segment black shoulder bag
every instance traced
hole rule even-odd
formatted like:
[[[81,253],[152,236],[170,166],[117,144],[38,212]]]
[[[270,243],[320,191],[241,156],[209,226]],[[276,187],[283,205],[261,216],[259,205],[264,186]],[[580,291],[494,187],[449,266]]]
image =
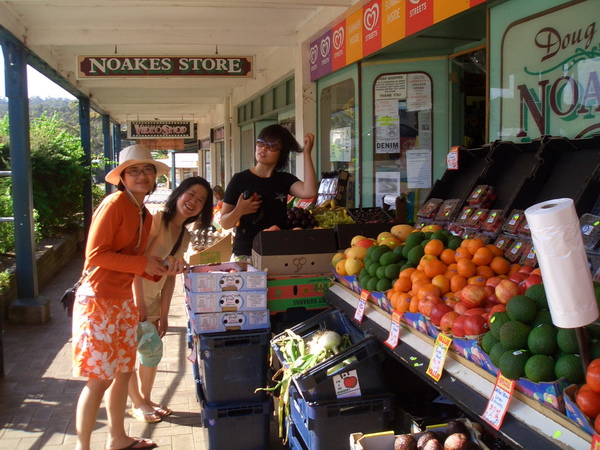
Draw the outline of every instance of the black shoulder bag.
[[[71,287],[65,291],[61,299],[61,303],[65,312],[67,316],[72,317],[74,303],[76,295],[77,290],[80,286],[85,278],[91,274],[98,266],[92,266],[84,272],[78,281]]]

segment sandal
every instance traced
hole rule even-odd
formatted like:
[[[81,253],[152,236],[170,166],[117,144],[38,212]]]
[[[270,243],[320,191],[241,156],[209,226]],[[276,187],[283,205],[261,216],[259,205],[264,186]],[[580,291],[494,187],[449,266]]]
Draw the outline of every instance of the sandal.
[[[159,416],[164,417],[170,416],[173,412],[169,407],[160,405],[155,405],[157,406],[153,406],[154,410]]]
[[[156,411],[145,413],[139,408],[131,408],[128,412],[133,418],[141,422],[146,423],[156,423],[162,420],[160,415]]]
[[[140,449],[153,449],[159,446],[155,443],[149,440],[140,438],[134,438],[134,440],[130,445],[119,450]]]

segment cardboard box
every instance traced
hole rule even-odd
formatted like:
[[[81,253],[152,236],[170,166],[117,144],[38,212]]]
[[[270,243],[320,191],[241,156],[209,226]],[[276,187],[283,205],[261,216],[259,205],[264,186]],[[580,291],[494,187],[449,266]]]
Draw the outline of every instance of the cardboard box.
[[[183,274],[185,287],[192,292],[206,292],[239,291],[267,290],[267,279],[266,272],[260,271],[248,264],[243,262],[229,262],[227,263],[217,264],[199,265],[191,267],[189,272]]]
[[[251,311],[263,310],[267,308],[267,293],[265,290],[243,291],[226,291],[207,293],[192,292],[186,289],[185,296],[185,300],[192,312],[197,313],[220,312]]]
[[[211,313],[195,313],[189,312],[190,324],[196,334],[243,330],[250,330],[270,328],[270,318],[269,311],[267,309],[260,311],[246,311]]]
[[[563,399],[567,417],[574,421],[580,428],[591,435],[595,434],[593,423],[588,416],[581,411],[575,400],[578,387],[577,385],[571,385],[563,390]]]
[[[331,259],[337,251],[334,229],[308,229],[306,230],[287,230],[268,232],[263,231],[258,234],[253,241],[252,264],[256,267],[268,272],[273,275],[295,275],[327,272],[331,270]]]
[[[268,276],[267,281],[267,292],[268,308],[272,314],[288,310],[289,308],[302,307],[306,309],[316,309],[329,307],[323,298],[323,294],[328,290],[332,283],[332,277],[331,273],[319,273],[321,274],[299,275],[288,275]]]
[[[188,263],[189,265],[193,265],[217,263],[228,261],[231,259],[232,249],[232,238],[231,234],[227,234],[227,235],[218,240],[215,244],[199,252],[191,252],[189,251],[184,254],[184,258]]]

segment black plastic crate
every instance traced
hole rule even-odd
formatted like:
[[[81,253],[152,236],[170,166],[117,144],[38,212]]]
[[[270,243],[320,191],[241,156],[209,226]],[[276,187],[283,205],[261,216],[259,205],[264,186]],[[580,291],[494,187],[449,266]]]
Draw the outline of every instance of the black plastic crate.
[[[263,391],[254,392],[258,388],[266,386],[268,365],[269,345],[271,334],[269,329],[255,331],[229,332],[199,335],[198,361],[199,371],[199,377],[202,383],[204,400],[209,404],[217,404],[251,402],[260,402],[265,400],[267,394]]]
[[[311,319],[330,307],[315,309],[307,309],[304,307],[293,307],[286,310],[271,315],[271,330],[273,334],[278,335],[286,330],[294,327],[307,320]]]
[[[349,215],[354,219],[356,223],[360,224],[377,223],[388,223],[393,222],[393,218],[385,211],[380,207],[368,207],[364,208],[348,209]]]
[[[209,450],[236,449],[255,450],[263,450],[269,448],[270,434],[270,422],[273,409],[272,400],[259,403],[243,404],[224,406],[213,406],[203,403],[202,416],[202,422],[205,440]]]
[[[374,433],[388,430],[394,415],[394,402],[393,395],[388,393],[377,396],[365,396],[326,402],[306,402],[296,389],[292,386],[290,390],[290,407],[291,421],[296,428],[300,440],[304,443],[305,447],[314,450],[347,450],[350,434],[358,430],[364,433]]]
[[[294,382],[299,392],[306,401],[314,402],[337,399],[357,393],[361,395],[381,394],[390,391],[390,386],[383,368],[382,363],[385,357],[379,341],[375,337],[371,336],[360,342],[353,345],[342,352],[294,378]]]
[[[351,344],[355,344],[363,340],[367,337],[366,333],[352,323],[350,319],[338,310],[334,308],[329,308],[309,319],[289,329],[302,338],[306,343],[310,340],[316,332],[323,330],[329,330],[337,332],[341,336],[348,335]],[[282,365],[292,362],[286,360],[279,346],[280,339],[285,336],[285,332],[277,335],[271,339],[271,347]]]

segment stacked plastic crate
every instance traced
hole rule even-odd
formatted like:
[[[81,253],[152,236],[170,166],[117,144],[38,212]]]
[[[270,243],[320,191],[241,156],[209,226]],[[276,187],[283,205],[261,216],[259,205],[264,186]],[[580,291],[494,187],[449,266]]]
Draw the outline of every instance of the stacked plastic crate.
[[[192,356],[199,400],[202,404],[202,422],[208,449],[238,448],[261,449],[268,448],[272,401],[263,391],[254,392],[258,388],[266,386],[270,335],[269,312],[267,308],[267,275],[245,263],[222,263],[218,264],[193,266],[184,276],[185,296],[189,322],[188,336],[193,351]]]
[[[367,335],[357,327],[342,313],[336,309],[330,308],[290,329],[308,343],[313,336],[323,330],[336,331],[340,336],[347,335],[350,340],[351,345],[336,355],[321,362],[311,369],[294,377],[289,390],[290,413],[286,420],[288,441],[292,449],[329,450],[348,449],[348,435],[358,430],[365,430],[369,433],[388,430],[394,415],[394,401],[382,363],[385,357],[379,341],[373,336]],[[280,345],[284,345],[285,332],[274,337],[271,341],[271,347],[282,367],[294,362],[286,360]]]

